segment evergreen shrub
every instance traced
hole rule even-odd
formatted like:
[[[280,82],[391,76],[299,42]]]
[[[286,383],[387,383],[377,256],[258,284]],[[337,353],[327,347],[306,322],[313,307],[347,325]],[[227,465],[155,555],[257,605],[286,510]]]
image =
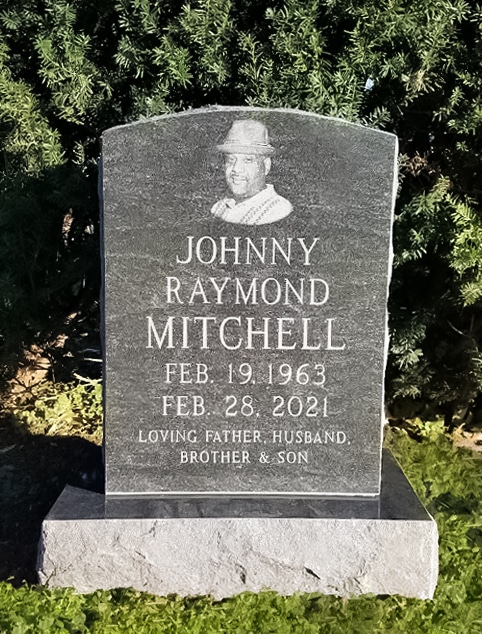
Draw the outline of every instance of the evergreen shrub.
[[[74,342],[90,333],[97,316],[99,286],[97,176],[100,134],[109,127],[146,117],[212,104],[294,107],[343,118],[396,133],[400,139],[400,183],[394,231],[395,259],[390,298],[391,344],[386,396],[395,414],[410,415],[431,403],[445,413],[449,424],[456,409],[474,403],[482,385],[480,304],[482,300],[481,135],[482,113],[482,8],[472,0],[311,0],[108,0],[101,3],[85,0],[3,0],[0,12],[0,143],[0,178],[3,192],[0,201],[0,355],[4,376],[13,372],[22,352],[35,344],[47,346],[66,333]]]

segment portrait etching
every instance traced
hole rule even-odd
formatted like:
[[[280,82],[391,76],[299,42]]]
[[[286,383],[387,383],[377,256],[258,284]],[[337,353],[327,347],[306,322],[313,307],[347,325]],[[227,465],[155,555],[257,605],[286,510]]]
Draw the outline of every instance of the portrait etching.
[[[265,182],[271,170],[275,148],[270,144],[267,127],[259,121],[246,119],[234,121],[223,143],[216,147],[224,156],[224,169],[227,188],[227,195],[212,206],[210,214],[229,223],[247,225],[258,225],[274,223],[288,216],[293,210],[291,203],[276,192],[273,185]]]

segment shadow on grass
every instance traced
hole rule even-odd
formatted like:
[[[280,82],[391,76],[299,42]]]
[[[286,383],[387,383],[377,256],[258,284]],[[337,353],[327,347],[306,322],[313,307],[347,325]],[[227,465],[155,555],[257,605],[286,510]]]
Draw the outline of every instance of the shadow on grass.
[[[7,580],[18,586],[22,581],[36,582],[36,556],[42,521],[67,483],[98,491],[103,489],[101,448],[88,441],[77,437],[59,437],[29,434],[15,424],[15,420],[9,417],[0,419],[0,580]]]

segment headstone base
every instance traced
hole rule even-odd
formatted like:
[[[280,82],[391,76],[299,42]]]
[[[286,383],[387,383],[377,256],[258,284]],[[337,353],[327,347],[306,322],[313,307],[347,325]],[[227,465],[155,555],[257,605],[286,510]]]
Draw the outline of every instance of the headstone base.
[[[282,594],[298,592],[316,592],[346,596],[364,594],[398,594],[411,597],[432,598],[435,589],[438,571],[438,537],[436,524],[422,506],[393,458],[386,453],[383,460],[382,493],[376,500],[236,500],[229,503],[225,500],[108,500],[101,494],[67,486],[43,523],[38,560],[39,581],[49,587],[70,586],[81,592],[118,587],[130,587],[160,595],[174,593],[185,596],[209,594],[219,599],[247,591],[274,590]]]

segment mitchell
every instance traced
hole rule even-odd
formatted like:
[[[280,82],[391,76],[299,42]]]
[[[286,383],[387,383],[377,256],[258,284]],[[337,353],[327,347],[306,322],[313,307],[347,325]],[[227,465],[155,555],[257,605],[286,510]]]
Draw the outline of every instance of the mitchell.
[[[189,264],[195,261],[205,264],[265,264],[275,265],[284,263],[290,265],[297,260],[305,266],[309,266],[311,253],[321,238],[317,237],[308,239],[302,238],[287,238],[282,241],[275,238],[262,237],[255,240],[251,238],[231,237],[223,236],[216,238],[209,236],[203,236],[199,238],[192,236],[187,236],[184,252],[175,259],[178,264]]]
[[[262,318],[231,316],[220,320],[216,317],[179,317],[169,316],[162,327],[157,328],[152,318],[147,316],[147,348],[170,349],[178,348],[185,349],[215,349],[220,345],[227,350],[260,350],[274,349],[279,350],[345,350],[346,344],[342,337],[334,332],[334,318],[319,320],[311,318],[266,317]]]

